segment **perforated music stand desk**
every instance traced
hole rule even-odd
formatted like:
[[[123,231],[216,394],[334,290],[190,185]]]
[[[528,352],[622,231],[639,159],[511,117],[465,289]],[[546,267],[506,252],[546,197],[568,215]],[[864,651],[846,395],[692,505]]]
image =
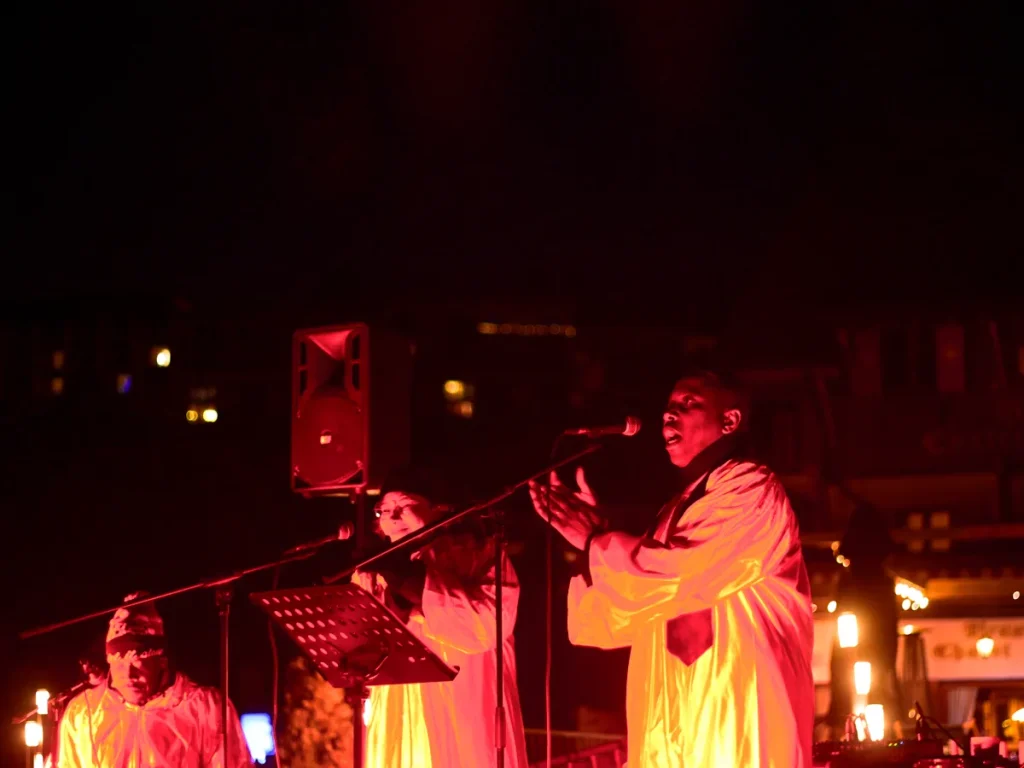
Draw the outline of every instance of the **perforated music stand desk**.
[[[337,586],[309,587],[251,594],[250,600],[267,613],[271,620],[291,637],[314,666],[332,686],[345,689],[346,698],[353,711],[353,744],[354,766],[364,765],[362,723],[363,704],[369,695],[368,686],[454,681],[458,671],[449,667],[406,628],[404,622],[366,591],[353,583]]]
[[[406,628],[404,622],[366,591],[353,583],[335,586],[308,587],[251,594],[251,601],[266,612],[274,622],[292,638],[315,667],[332,686],[348,689],[361,686],[394,685],[452,681],[458,672],[449,667]]]

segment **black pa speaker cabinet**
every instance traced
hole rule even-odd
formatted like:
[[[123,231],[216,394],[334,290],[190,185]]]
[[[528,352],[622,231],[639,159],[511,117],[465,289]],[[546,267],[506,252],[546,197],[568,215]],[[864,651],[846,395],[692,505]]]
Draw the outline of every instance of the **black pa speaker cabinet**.
[[[379,490],[389,472],[409,461],[412,348],[409,341],[359,323],[298,330],[293,334],[291,449],[292,491],[308,496],[354,491],[365,492]]]

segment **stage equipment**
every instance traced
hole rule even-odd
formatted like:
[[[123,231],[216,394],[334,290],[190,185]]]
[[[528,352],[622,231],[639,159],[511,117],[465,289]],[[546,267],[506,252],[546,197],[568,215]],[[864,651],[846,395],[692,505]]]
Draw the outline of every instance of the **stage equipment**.
[[[361,716],[371,685],[397,685],[452,681],[459,671],[449,667],[406,628],[405,623],[358,585],[348,584],[335,587],[314,587],[257,593],[250,596],[250,600],[267,614],[296,644],[313,665],[331,685],[345,690],[346,700],[353,712],[353,765],[357,768],[364,766],[364,725]]]
[[[296,330],[292,342],[291,450],[292,490],[305,496],[379,491],[389,472],[409,462],[412,349],[409,341],[358,323]]]

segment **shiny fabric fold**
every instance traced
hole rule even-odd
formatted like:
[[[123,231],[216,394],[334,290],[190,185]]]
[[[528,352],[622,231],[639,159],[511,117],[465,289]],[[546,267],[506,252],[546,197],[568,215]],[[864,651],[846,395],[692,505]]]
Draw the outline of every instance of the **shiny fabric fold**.
[[[129,704],[115,691],[105,684],[83,692],[71,700],[61,721],[58,766],[64,768],[237,768],[252,764],[237,714],[229,701],[229,762],[225,765],[220,734],[221,698],[217,689],[199,686],[179,672],[173,684],[163,693],[141,706]]]
[[[451,536],[440,539],[420,553],[427,571],[420,607],[413,609],[406,626],[446,663],[461,670],[453,682],[372,687],[367,706],[367,768],[477,768],[494,764],[496,692],[495,577],[493,547],[470,536]],[[528,765],[517,684],[515,647],[512,635],[517,615],[519,584],[511,561],[503,560],[503,665],[502,676],[506,717],[506,767],[524,768]]]
[[[568,629],[571,642],[601,648],[632,647],[627,682],[628,764],[630,768],[742,766],[746,768],[810,768],[815,695],[811,669],[813,630],[810,591],[795,516],[780,482],[766,467],[733,458],[710,472],[705,493],[677,517],[675,513],[687,498],[679,495],[661,510],[653,537],[641,538],[610,532],[594,538],[590,550],[591,587],[579,576],[570,583]],[[708,615],[712,621],[700,623],[697,633],[710,631],[710,645],[698,654],[683,641],[690,620],[680,617]],[[678,656],[696,657],[689,665]]]

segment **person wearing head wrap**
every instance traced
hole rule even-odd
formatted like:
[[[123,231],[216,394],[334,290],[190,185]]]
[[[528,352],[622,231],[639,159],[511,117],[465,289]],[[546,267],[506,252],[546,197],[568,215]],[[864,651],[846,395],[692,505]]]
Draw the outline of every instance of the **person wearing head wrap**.
[[[401,552],[373,565],[373,573],[355,572],[352,580],[381,599],[425,645],[459,673],[452,682],[372,687],[367,704],[366,768],[476,768],[493,764],[496,755],[495,734],[497,642],[503,643],[503,704],[505,711],[505,764],[511,768],[524,768],[528,765],[516,677],[516,659],[513,635],[520,585],[510,560],[502,560],[502,638],[495,636],[495,555],[492,541],[470,526],[460,525],[426,541],[415,550]],[[392,475],[376,508],[378,532],[393,543],[436,521],[450,510],[438,501],[452,498],[439,473],[414,470]]]
[[[118,609],[109,622],[105,645],[109,674],[105,683],[80,693],[69,702],[60,726],[58,768],[134,768],[144,766],[173,766],[183,768],[235,768],[252,765],[236,711],[229,701],[229,759],[225,765],[221,724],[220,691],[195,684],[185,674],[172,670],[168,660],[163,621],[152,602]],[[143,596],[135,593],[125,599],[126,604]]]

